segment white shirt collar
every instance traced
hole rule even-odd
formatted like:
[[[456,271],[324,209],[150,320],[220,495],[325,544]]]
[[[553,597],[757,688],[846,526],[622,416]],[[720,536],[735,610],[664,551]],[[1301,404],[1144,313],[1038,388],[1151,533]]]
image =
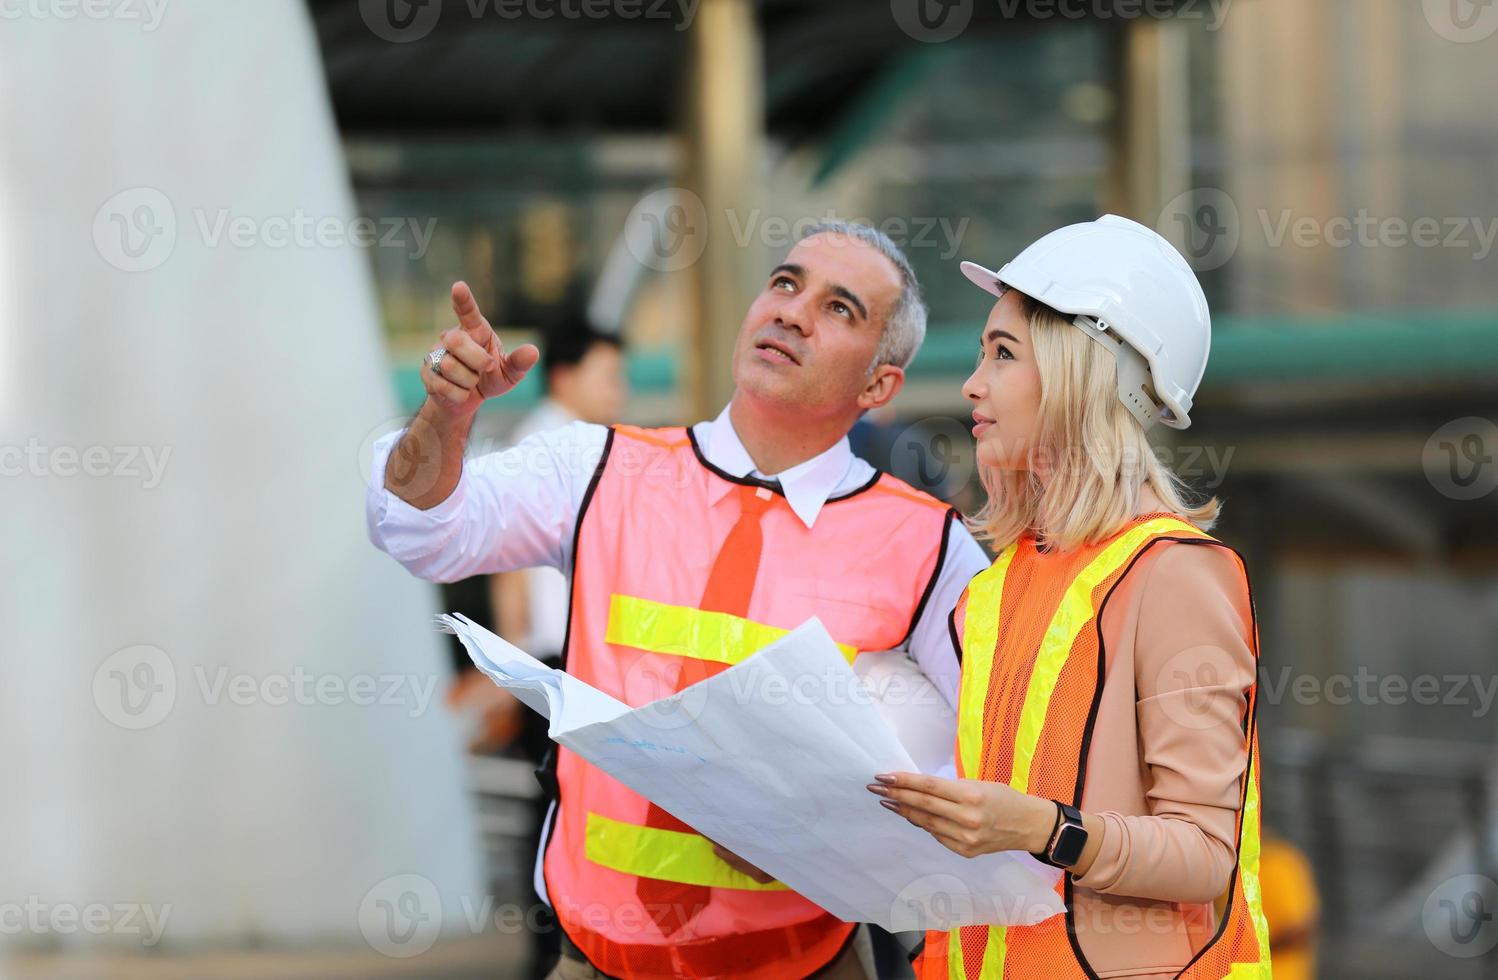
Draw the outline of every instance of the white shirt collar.
[[[855,459],[846,436],[822,453],[775,475],[768,476],[759,472],[732,425],[729,410],[726,406],[713,421],[700,423],[694,428],[703,454],[710,464],[736,478],[751,477],[778,481],[792,510],[807,527],[811,527],[823,506],[847,473]],[[730,492],[732,486],[726,482],[713,491],[710,503],[715,503]]]

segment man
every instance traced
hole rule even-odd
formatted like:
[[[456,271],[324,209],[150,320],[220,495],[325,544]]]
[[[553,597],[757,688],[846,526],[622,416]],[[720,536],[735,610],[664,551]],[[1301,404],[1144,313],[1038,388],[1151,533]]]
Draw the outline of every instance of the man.
[[[986,558],[949,508],[851,455],[846,434],[859,416],[894,399],[925,333],[925,311],[913,272],[899,248],[874,229],[840,222],[815,225],[772,272],[742,322],[732,364],[736,390],[730,405],[710,423],[656,430],[574,424],[506,451],[464,462],[466,436],[481,401],[507,392],[538,360],[534,346],[504,353],[463,283],[453,288],[460,325],[446,332],[422,373],[430,396],[408,430],[377,443],[367,516],[373,541],[417,575],[439,581],[540,563],[571,571],[571,597],[563,663],[568,672],[634,706],[689,686],[750,655],[771,639],[816,614],[839,643],[852,652],[905,650],[952,705],[960,677],[946,615]],[[565,932],[558,977],[732,976],[754,978],[865,976],[850,942],[855,931],[563,749],[555,766],[559,794],[537,876]]]

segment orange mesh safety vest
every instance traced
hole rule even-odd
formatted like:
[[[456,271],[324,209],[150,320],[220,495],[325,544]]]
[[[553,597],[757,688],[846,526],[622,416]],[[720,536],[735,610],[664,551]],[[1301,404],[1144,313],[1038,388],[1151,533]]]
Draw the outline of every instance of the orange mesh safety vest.
[[[886,474],[827,502],[809,529],[778,493],[760,521],[763,537],[760,569],[746,618],[698,609],[714,559],[740,513],[735,493],[720,499],[723,490],[754,481],[734,479],[705,462],[689,430],[615,426],[577,519],[569,625],[563,659],[567,672],[634,707],[681,690],[682,666],[693,659],[723,670],[816,615],[851,660],[858,652],[890,650],[905,641],[933,588],[955,515],[947,506]],[[600,972],[620,978],[714,977],[777,978],[809,976],[838,957],[854,930],[778,882],[759,884],[713,855],[712,843],[699,835],[646,825],[647,800],[559,746],[556,771],[559,799],[542,866],[548,893],[565,933]],[[688,910],[646,909],[636,895],[639,876],[709,887],[706,905]]]
[[[961,641],[963,660],[958,727],[958,770],[961,777],[1001,781],[1020,791],[1081,806],[1089,746],[1106,664],[1101,639],[1102,610],[1112,591],[1147,549],[1165,540],[1231,549],[1174,515],[1139,516],[1122,531],[1097,545],[1042,556],[1029,536],[1004,550],[991,567],[973,579],[958,606],[965,611]],[[1080,980],[1097,978],[1075,938],[1072,876],[1063,874],[1059,886],[1068,911],[1030,927],[967,926],[948,932],[929,932],[916,972],[920,980]],[[1217,932],[1180,973],[1182,978],[1270,978],[1268,930],[1261,906],[1259,781],[1255,719],[1256,685],[1248,690],[1242,725],[1249,761],[1238,820],[1237,860]],[[1257,656],[1257,627],[1252,644]]]

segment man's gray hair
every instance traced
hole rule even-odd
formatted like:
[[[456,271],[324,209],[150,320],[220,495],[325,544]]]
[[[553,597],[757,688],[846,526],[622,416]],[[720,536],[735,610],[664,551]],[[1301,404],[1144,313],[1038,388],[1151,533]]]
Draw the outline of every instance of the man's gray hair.
[[[869,372],[884,364],[893,364],[903,369],[910,365],[923,342],[926,333],[927,311],[915,273],[903,252],[886,234],[871,226],[840,220],[823,220],[809,226],[798,242],[819,234],[837,234],[873,246],[889,259],[899,272],[902,284],[901,292],[887,315],[878,349]]]

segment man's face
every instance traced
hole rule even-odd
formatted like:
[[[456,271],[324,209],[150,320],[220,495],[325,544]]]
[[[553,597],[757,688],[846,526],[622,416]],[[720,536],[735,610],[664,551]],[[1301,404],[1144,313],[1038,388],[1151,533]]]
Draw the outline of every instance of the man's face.
[[[809,416],[826,417],[860,412],[859,397],[871,383],[870,371],[887,319],[901,292],[900,274],[893,263],[873,246],[837,233],[822,233],[799,242],[770,276],[744,319],[734,353],[734,379],[740,393]]]

